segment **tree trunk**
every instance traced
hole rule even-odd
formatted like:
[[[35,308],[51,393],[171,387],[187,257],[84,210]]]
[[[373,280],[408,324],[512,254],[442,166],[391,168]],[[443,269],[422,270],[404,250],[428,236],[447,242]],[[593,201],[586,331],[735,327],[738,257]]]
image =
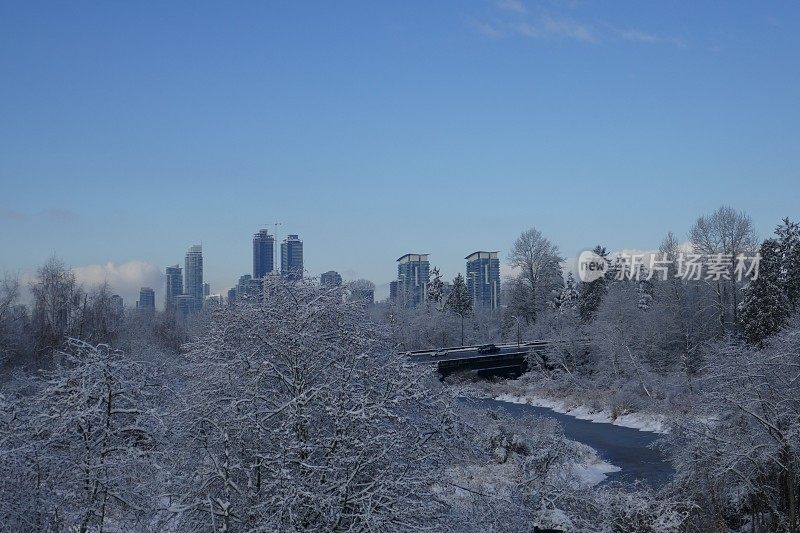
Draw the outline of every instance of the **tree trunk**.
[[[788,444],[784,444],[783,454],[786,466],[785,479],[785,486],[788,510],[789,518],[789,533],[797,533],[798,529],[797,524],[797,505],[796,501],[793,457]]]

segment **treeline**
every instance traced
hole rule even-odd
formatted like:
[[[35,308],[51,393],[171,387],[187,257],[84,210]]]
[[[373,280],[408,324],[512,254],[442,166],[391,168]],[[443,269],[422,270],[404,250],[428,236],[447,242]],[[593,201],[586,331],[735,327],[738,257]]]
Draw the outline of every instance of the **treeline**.
[[[465,323],[465,343],[514,342],[519,334],[523,339],[550,339],[566,341],[542,357],[534,354],[529,361],[531,371],[515,381],[478,385],[490,394],[545,395],[619,415],[637,412],[664,418],[670,429],[668,449],[676,469],[675,480],[661,496],[685,502],[689,511],[679,530],[704,531],[746,530],[759,532],[800,530],[798,499],[798,455],[800,443],[800,226],[787,218],[778,222],[773,236],[759,243],[749,216],[725,206],[696,220],[684,240],[669,232],[655,253],[665,271],[649,276],[647,261],[637,266],[638,276],[600,244],[592,252],[606,261],[605,274],[590,282],[580,282],[560,271],[564,260],[557,246],[535,229],[524,232],[516,241],[508,258],[517,273],[504,282],[503,307],[495,312],[467,311]],[[413,310],[388,307],[380,315],[392,325],[396,340],[409,349],[459,344],[462,316],[437,302]],[[709,258],[730,271],[730,276],[683,276],[691,255]],[[735,271],[743,268],[739,257],[757,258],[757,273],[749,258],[739,279]],[[470,378],[453,376],[454,383]]]
[[[104,344],[127,349],[137,343],[147,343],[176,350],[187,338],[187,324],[169,313],[145,314],[129,308],[126,312],[118,308],[113,301],[113,289],[107,282],[95,287],[83,287],[76,279],[74,272],[54,256],[38,269],[28,288],[32,298],[29,306],[21,303],[22,287],[18,278],[7,274],[0,282],[0,363],[15,366],[21,364],[45,367],[51,363],[53,353],[64,348],[68,339],[78,339],[95,344]]]
[[[800,322],[800,229],[788,219],[780,222],[773,237],[759,244],[746,214],[725,207],[695,221],[685,243],[668,233],[657,254],[668,263],[666,276],[618,276],[624,266],[599,245],[593,252],[606,260],[607,273],[588,283],[562,276],[560,249],[535,229],[521,234],[508,257],[517,273],[503,284],[503,307],[493,312],[472,309],[463,279],[456,279],[448,293],[435,270],[425,305],[413,310],[383,303],[371,308],[347,300],[341,289],[272,280],[261,298],[210,308],[185,323],[168,314],[116,313],[108,286],[83,289],[68,268],[54,258],[41,268],[31,285],[32,306],[20,305],[20,283],[7,277],[0,286],[0,352],[7,363],[0,392],[0,477],[16,481],[0,485],[0,530],[85,530],[378,530],[528,531],[532,525],[582,531],[798,531],[798,453],[800,446]],[[666,445],[677,471],[673,483],[657,491],[638,486],[589,488],[571,473],[582,452],[564,439],[557,428],[536,420],[517,421],[471,409],[451,396],[462,389],[440,385],[433,375],[407,367],[398,350],[516,340],[520,338],[563,339],[559,349],[529,359],[532,371],[515,381],[489,384],[516,393],[550,394],[618,414],[637,412],[665,415],[670,430]],[[680,253],[733,258],[760,253],[757,279],[688,279],[678,275]]]
[[[530,531],[534,526],[584,531],[631,530],[656,521],[671,529],[682,522],[688,510],[682,501],[660,501],[651,489],[608,487],[595,491],[576,472],[576,465],[590,458],[585,448],[565,440],[557,424],[536,419],[512,420],[455,399],[427,368],[409,366],[395,351],[389,328],[366,318],[363,304],[346,300],[343,288],[324,288],[305,280],[294,282],[277,279],[265,282],[264,298],[245,300],[203,313],[191,340],[178,353],[151,345],[134,346],[129,352],[73,339],[56,352],[55,364],[45,372],[16,372],[0,391],[0,479],[0,529],[7,531],[360,531]]]
[[[503,281],[501,308],[492,312],[472,307],[462,275],[455,278],[446,295],[437,268],[433,268],[426,304],[414,310],[395,305],[379,308],[380,316],[397,325],[398,340],[411,348],[435,347],[460,342],[460,323],[465,322],[465,343],[514,340],[520,328],[526,337],[549,338],[578,330],[599,340],[613,334],[656,368],[664,370],[679,366],[688,374],[702,367],[704,350],[711,344],[727,337],[760,347],[786,325],[800,302],[800,226],[786,218],[777,226],[774,237],[758,243],[750,216],[726,206],[697,219],[683,243],[670,231],[656,251],[641,257],[633,268],[599,244],[592,251],[606,262],[605,274],[590,282],[578,282],[571,272],[564,276],[565,259],[556,245],[534,228],[524,232],[515,241],[507,258],[516,273]],[[412,323],[412,330],[423,334],[402,331],[404,323]],[[651,254],[658,266],[655,272],[650,267]]]

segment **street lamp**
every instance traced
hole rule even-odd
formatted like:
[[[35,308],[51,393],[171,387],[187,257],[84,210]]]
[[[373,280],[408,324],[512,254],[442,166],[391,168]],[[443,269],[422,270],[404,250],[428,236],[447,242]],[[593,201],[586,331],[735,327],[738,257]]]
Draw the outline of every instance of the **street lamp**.
[[[518,340],[518,348],[521,344],[521,326],[520,321],[518,316],[516,316],[512,315],[512,316],[515,320],[517,324],[517,328],[518,336],[517,334]]]

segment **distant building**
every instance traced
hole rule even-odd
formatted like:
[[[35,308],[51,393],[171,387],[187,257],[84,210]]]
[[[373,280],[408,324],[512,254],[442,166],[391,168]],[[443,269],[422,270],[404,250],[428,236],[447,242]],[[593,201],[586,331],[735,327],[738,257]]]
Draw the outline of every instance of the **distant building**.
[[[500,288],[500,266],[498,252],[476,251],[466,257],[466,280],[468,291],[473,302],[473,306],[492,310],[498,308]]]
[[[260,296],[262,288],[262,280],[254,278],[250,274],[246,274],[240,277],[236,289],[236,300],[257,298]]]
[[[140,290],[139,299],[137,303],[137,308],[142,311],[148,313],[153,313],[155,310],[155,293],[153,289],[149,287],[141,287]]]
[[[400,281],[391,281],[389,285],[390,292],[389,297],[390,302],[399,302],[400,286]]]
[[[204,300],[204,308],[212,308],[221,306],[224,302],[223,295],[219,294],[211,294],[206,296]]]
[[[124,313],[124,304],[123,299],[120,295],[114,294],[110,298],[110,302],[112,311],[116,317],[122,317]]]
[[[263,278],[265,275],[274,271],[274,257],[275,237],[269,234],[265,228],[254,235],[253,240],[253,272],[252,277],[256,279]]]
[[[190,314],[196,311],[196,302],[194,297],[188,294],[182,294],[174,297],[174,302],[176,314],[184,318]]]
[[[228,302],[234,302],[236,299],[236,288],[234,287],[235,288],[230,288],[227,293]]]
[[[166,267],[166,282],[165,305],[165,309],[174,309],[175,303],[175,298],[183,293],[183,272],[181,266],[177,265]]]
[[[193,310],[198,310],[202,307],[203,297],[203,266],[202,245],[193,245],[187,252],[185,258],[185,277],[184,290],[186,294],[194,298]]]
[[[350,296],[350,300],[362,302],[368,306],[374,305],[374,295],[375,287],[374,283],[364,279],[360,279],[349,283]]]
[[[322,286],[329,287],[334,287],[342,285],[342,277],[338,272],[334,271],[329,271],[324,273],[320,277],[320,282]]]
[[[298,280],[303,278],[303,242],[299,239],[298,235],[289,235],[281,245],[281,275],[287,279],[292,280]]]
[[[204,299],[209,297],[210,295],[210,284],[208,283],[203,283],[203,295]]]
[[[424,301],[430,274],[430,266],[428,258],[428,254],[406,254],[397,259],[398,267],[398,276],[397,301],[402,305],[406,307],[415,307],[420,305]]]

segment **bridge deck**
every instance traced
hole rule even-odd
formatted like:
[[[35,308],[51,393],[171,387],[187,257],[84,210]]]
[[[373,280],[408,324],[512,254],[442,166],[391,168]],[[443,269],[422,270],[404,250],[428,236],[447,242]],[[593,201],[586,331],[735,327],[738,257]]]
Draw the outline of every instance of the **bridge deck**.
[[[542,364],[547,365],[547,356],[545,350],[554,346],[571,344],[572,341],[558,340],[554,341],[542,340],[534,340],[518,343],[450,347],[434,350],[421,350],[401,352],[401,355],[405,355],[410,363],[420,365],[424,364],[431,365],[435,364],[438,372],[444,376],[460,370],[486,371],[515,369],[519,372],[526,372],[529,364],[527,356],[531,353],[538,354]],[[577,341],[588,345],[588,340]]]
[[[522,343],[492,345],[494,349],[483,349],[490,345],[485,345],[443,348],[436,350],[422,350],[403,352],[408,357],[410,362],[417,364],[433,363],[455,361],[465,361],[481,359],[495,359],[510,355],[517,355],[529,352],[531,349],[542,348],[552,345],[552,341],[527,341]]]

